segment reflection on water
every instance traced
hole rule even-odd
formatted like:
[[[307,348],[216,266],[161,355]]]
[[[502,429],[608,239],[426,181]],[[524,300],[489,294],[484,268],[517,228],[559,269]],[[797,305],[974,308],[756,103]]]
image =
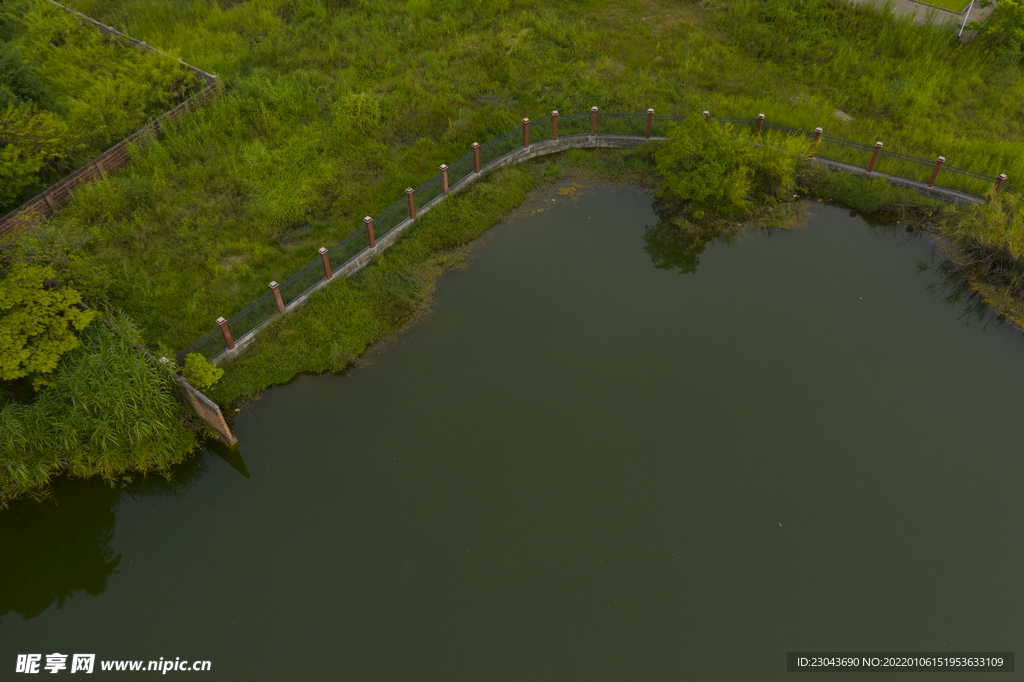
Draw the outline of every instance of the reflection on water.
[[[37,616],[54,603],[60,608],[66,599],[81,590],[95,597],[106,589],[108,576],[120,565],[121,557],[108,548],[116,519],[114,509],[120,495],[118,490],[99,489],[93,481],[61,481],[58,486],[60,496],[40,504],[29,501],[21,502],[4,513],[4,522],[0,529],[0,574],[5,577],[0,583],[0,617],[14,611],[27,619]]]
[[[922,290],[944,271],[913,268],[935,250],[931,241],[865,225],[835,207],[810,206],[809,230],[743,231],[728,249],[658,223],[647,196],[602,189],[570,202],[549,196],[544,212],[497,227],[471,267],[449,273],[438,288],[430,317],[345,376],[304,377],[248,403],[234,425],[243,451],[217,450],[178,470],[170,485],[156,477],[119,491],[80,482],[57,487],[54,501],[0,512],[0,613],[20,612],[0,625],[5,652],[94,651],[108,659],[212,658],[217,680],[307,679],[406,680],[783,680],[786,651],[869,648],[1015,650],[1023,641],[1024,594],[1017,588],[1024,544],[1024,465],[1018,457],[1024,359],[1018,336],[996,326],[983,334],[962,325],[942,299]],[[937,289],[970,306],[975,299],[951,277]]]
[[[700,257],[708,244],[714,241],[713,237],[697,234],[677,224],[669,218],[663,216],[654,226],[646,226],[644,236],[644,250],[650,256],[652,264],[658,269],[669,270],[677,270],[681,274],[690,274],[695,273],[700,262]]]
[[[189,489],[209,470],[205,455],[201,454],[174,469],[170,477],[153,475],[137,479],[125,486],[108,487],[94,480],[59,480],[55,485],[51,497],[42,502],[22,500],[3,512],[0,536],[0,617],[15,612],[27,620],[38,616],[52,604],[60,609],[67,599],[82,591],[96,597],[106,589],[109,576],[115,573],[123,557],[109,548],[113,536],[116,517],[115,511],[122,495],[137,500],[147,497],[164,497],[185,498]]]

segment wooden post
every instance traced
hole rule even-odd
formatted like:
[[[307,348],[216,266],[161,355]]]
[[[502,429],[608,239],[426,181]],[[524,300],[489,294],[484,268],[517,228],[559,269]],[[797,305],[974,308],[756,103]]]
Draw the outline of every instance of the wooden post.
[[[928,187],[932,187],[934,184],[941,167],[945,160],[944,156],[938,156],[936,164],[932,174],[927,184]]]
[[[365,223],[369,241],[369,247],[375,249],[376,245],[375,238],[373,228],[373,218],[367,215],[364,219],[364,223]]]
[[[998,195],[1002,187],[1008,178],[1006,174],[1001,174],[997,176],[997,181],[994,187],[994,195]]]
[[[590,137],[596,137],[596,131],[597,119],[598,107],[593,106],[591,110],[591,130]]]
[[[480,156],[479,151],[480,147],[479,143],[475,142],[472,145],[474,156],[474,169],[475,173],[480,174]]]
[[[872,173],[874,169],[875,164],[880,151],[883,145],[881,141],[877,141],[869,164],[866,170],[868,173]]]
[[[443,193],[446,197],[449,193],[448,170],[447,164],[442,164],[439,168],[441,172],[442,176],[442,183]]]
[[[705,121],[706,123],[709,119],[709,111],[706,110],[702,112]]]
[[[416,219],[416,212],[414,200],[414,190],[411,188],[407,188],[406,192],[408,200],[409,215],[410,219]]]
[[[559,112],[556,110],[552,110],[552,141],[557,141],[558,137],[558,122]]]
[[[233,350],[235,346],[232,336],[228,327],[227,320],[222,317],[217,318],[217,323],[220,327],[228,348],[229,350]]]
[[[522,119],[523,125],[523,149],[529,148],[530,139],[529,136],[529,129],[530,121],[527,117]]]
[[[271,281],[269,286],[273,293],[278,311],[281,313],[285,313],[285,306],[280,292],[279,285],[276,281]]]
[[[812,142],[812,146],[810,156],[813,157],[816,152],[816,149],[820,140],[823,130],[821,127],[817,127],[814,132],[815,134]]]
[[[328,250],[324,247],[320,247],[318,252],[321,256],[326,277],[329,280],[333,278],[333,273],[330,265],[329,258]]]
[[[653,108],[648,108],[647,113],[647,119],[646,126],[645,139],[650,139],[651,135],[652,124],[654,112]]]
[[[760,134],[765,116],[763,113],[759,113],[757,117],[756,127],[755,132],[755,136]]]

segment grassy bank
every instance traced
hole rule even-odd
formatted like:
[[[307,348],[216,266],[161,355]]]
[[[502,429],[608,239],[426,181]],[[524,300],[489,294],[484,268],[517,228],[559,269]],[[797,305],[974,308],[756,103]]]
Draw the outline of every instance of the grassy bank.
[[[679,4],[655,0],[566,2],[556,0],[339,3],[326,0],[262,0],[148,3],[141,0],[74,0],[75,7],[224,78],[229,90],[223,98],[178,122],[160,142],[139,151],[129,169],[86,189],[44,229],[43,240],[81,245],[86,254],[74,272],[90,298],[115,302],[141,323],[152,348],[174,352],[209,329],[217,315],[229,316],[313,257],[318,246],[330,246],[434,172],[439,164],[460,157],[474,140],[482,142],[517,125],[521,117],[585,111],[595,103],[605,111],[633,112],[652,106],[660,113],[691,113],[707,109],[724,116],[765,113],[770,120],[810,129],[820,124],[832,135],[869,142],[884,138],[886,148],[928,156],[943,153],[951,164],[1024,178],[1020,67],[973,45],[956,45],[949,29],[914,26],[881,10],[855,9],[826,0],[741,0]],[[839,108],[853,120],[834,117]]]

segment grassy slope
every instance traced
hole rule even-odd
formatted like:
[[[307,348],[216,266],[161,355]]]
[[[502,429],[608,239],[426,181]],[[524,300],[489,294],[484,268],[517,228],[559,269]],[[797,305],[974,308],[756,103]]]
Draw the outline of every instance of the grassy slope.
[[[830,134],[865,141],[885,139],[886,148],[928,156],[943,153],[951,164],[1024,178],[1024,145],[1019,138],[1023,86],[1017,64],[995,64],[975,46],[954,46],[950,32],[818,0],[738,0],[685,4],[656,0],[530,1],[412,0],[406,3],[316,0],[171,1],[156,6],[143,0],[74,0],[77,8],[221,76],[230,86],[225,97],[185,119],[160,142],[142,150],[128,170],[84,190],[53,223],[64,230],[74,223],[90,225],[98,234],[82,273],[96,297],[110,298],[141,323],[152,346],[177,350],[211,327],[217,315],[229,316],[310,258],[357,227],[362,216],[376,213],[470,147],[514,127],[523,115],[538,118],[555,107],[564,113],[584,111],[596,103],[603,111],[681,113],[708,109],[719,115],[766,115],[772,120],[806,128],[823,125]],[[849,123],[832,117],[836,107],[854,115]]]

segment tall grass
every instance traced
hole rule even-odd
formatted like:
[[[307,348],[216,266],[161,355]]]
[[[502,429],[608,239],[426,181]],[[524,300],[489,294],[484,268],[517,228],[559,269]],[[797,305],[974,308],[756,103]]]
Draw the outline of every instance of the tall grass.
[[[170,353],[207,330],[218,315],[227,317],[315,255],[359,227],[362,216],[375,214],[470,148],[518,125],[523,115],[538,120],[555,108],[564,114],[587,111],[592,104],[613,112],[692,113],[707,109],[720,116],[766,115],[768,120],[867,142],[882,139],[888,149],[932,157],[943,153],[951,165],[1024,179],[1020,65],[1001,61],[978,44],[957,45],[949,27],[915,25],[892,16],[890,7],[854,8],[832,0],[705,0],[699,4],[651,0],[536,0],[404,2],[309,0],[175,0],[158,4],[142,0],[72,0],[75,7],[224,78],[230,87],[224,97],[172,125],[163,139],[137,151],[129,170],[82,189],[54,222],[92,225],[99,234],[88,245],[87,284],[140,320],[150,344]],[[851,121],[834,118],[836,108],[854,117]]]
[[[8,402],[0,411],[0,506],[18,495],[45,495],[51,478],[64,472],[79,477],[98,476],[109,481],[134,472],[163,471],[182,460],[196,446],[196,437],[189,426],[192,416],[174,394],[171,374],[144,357],[133,344],[139,340],[138,331],[128,319],[114,317],[109,328],[103,324],[92,324],[82,335],[82,345],[62,358],[52,386],[31,403]]]

